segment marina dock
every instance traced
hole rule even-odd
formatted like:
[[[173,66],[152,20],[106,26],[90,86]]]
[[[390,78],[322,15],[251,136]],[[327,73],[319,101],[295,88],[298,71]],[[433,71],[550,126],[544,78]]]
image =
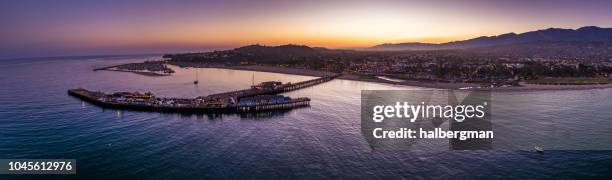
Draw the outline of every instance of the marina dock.
[[[68,94],[72,96],[101,107],[117,109],[126,109],[148,111],[179,112],[194,113],[221,112],[243,112],[264,111],[282,109],[290,109],[300,107],[309,106],[311,99],[307,97],[292,98],[284,96],[278,94],[305,88],[313,86],[330,81],[340,75],[333,75],[295,83],[284,83],[273,81],[263,82],[248,89],[215,94],[193,98],[173,98],[157,97],[149,92],[142,93],[138,92],[124,92],[106,93],[86,90],[81,88],[68,90]]]

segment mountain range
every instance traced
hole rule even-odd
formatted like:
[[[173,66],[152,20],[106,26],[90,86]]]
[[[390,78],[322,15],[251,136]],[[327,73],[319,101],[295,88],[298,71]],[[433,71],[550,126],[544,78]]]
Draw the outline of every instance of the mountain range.
[[[366,50],[382,50],[386,51],[409,50],[434,50],[457,49],[474,49],[485,50],[495,49],[495,51],[504,51],[506,47],[516,50],[520,50],[522,45],[526,48],[531,48],[535,46],[561,45],[565,48],[589,46],[594,45],[599,46],[603,45],[607,47],[612,44],[612,28],[602,28],[594,26],[588,26],[576,29],[570,29],[552,28],[522,33],[518,34],[514,33],[508,33],[495,36],[484,36],[472,39],[442,43],[422,43],[418,42],[389,44],[391,43],[376,45]]]
[[[415,43],[382,44],[370,48],[353,50],[349,49],[331,49],[291,44],[276,46],[267,46],[258,44],[245,46],[229,50],[201,53],[172,54],[164,55],[164,57],[180,61],[194,61],[211,59],[228,62],[232,61],[239,62],[245,60],[255,60],[259,62],[281,63],[313,60],[318,59],[358,59],[365,55],[376,54],[384,54],[390,51],[416,51],[420,50],[431,51],[438,51],[467,52],[474,54],[486,55],[543,57],[562,56],[567,57],[612,58],[612,28],[602,28],[594,26],[588,26],[576,29],[570,29],[552,28],[522,33],[509,33],[496,36],[485,36],[467,40],[435,44],[414,42]]]

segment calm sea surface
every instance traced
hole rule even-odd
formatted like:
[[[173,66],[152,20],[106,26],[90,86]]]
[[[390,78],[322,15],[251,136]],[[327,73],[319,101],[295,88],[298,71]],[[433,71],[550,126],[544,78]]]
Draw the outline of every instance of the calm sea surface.
[[[101,179],[113,178],[138,179],[278,178],[284,179],[357,178],[366,179],[413,178],[555,178],[603,177],[612,175],[612,151],[564,150],[552,150],[542,154],[527,151],[507,150],[479,151],[421,151],[417,150],[393,151],[372,150],[361,135],[360,122],[360,90],[421,89],[417,87],[396,86],[344,80],[335,80],[318,86],[284,94],[292,97],[307,96],[312,98],[311,107],[282,112],[241,115],[188,115],[103,109],[68,96],[65,90],[78,87],[104,91],[151,91],[158,96],[177,97],[193,97],[246,88],[251,85],[253,75],[255,83],[272,80],[296,82],[314,77],[219,69],[177,69],[175,76],[153,77],[121,72],[92,71],[93,68],[130,62],[137,62],[160,57],[98,57],[94,58],[8,60],[0,61],[0,159],[32,158],[77,159],[77,175],[59,176],[14,176],[0,175],[0,179],[38,177]],[[577,135],[567,136],[569,140],[559,140],[559,143],[585,143],[581,145],[567,145],[576,149],[587,149],[612,144],[612,89],[596,89],[575,91],[544,91],[496,92],[493,97],[500,100],[494,113],[499,127],[518,129],[521,133],[516,137],[535,142],[540,132],[573,132]],[[193,85],[195,70],[199,71],[199,85]]]

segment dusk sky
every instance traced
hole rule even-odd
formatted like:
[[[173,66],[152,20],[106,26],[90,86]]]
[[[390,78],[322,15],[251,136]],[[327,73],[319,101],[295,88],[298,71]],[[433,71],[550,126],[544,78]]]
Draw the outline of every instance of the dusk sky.
[[[612,27],[612,1],[434,1],[316,1],[175,1],[70,1],[42,1],[2,0],[0,4],[0,40],[0,59],[26,57],[150,53],[195,52],[236,47],[256,43],[268,45],[297,44],[335,48],[361,48],[383,43],[412,42],[442,42],[514,32],[518,33],[552,27],[575,29],[584,26]]]

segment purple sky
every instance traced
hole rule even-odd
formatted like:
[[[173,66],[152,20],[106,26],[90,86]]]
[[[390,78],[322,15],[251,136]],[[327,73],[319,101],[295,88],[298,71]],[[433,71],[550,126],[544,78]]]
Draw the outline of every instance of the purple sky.
[[[120,1],[116,0],[98,1],[91,0],[83,1],[41,1],[5,0],[0,2],[0,20],[3,26],[0,30],[0,59],[24,57],[153,53],[201,51],[230,48],[255,43],[273,45],[293,43],[336,48],[351,48],[366,47],[387,42],[441,42],[466,39],[486,35],[495,35],[510,32],[518,33],[551,27],[570,28],[592,25],[612,28],[612,1],[481,1],[477,0],[461,1],[318,1],[178,1]]]

